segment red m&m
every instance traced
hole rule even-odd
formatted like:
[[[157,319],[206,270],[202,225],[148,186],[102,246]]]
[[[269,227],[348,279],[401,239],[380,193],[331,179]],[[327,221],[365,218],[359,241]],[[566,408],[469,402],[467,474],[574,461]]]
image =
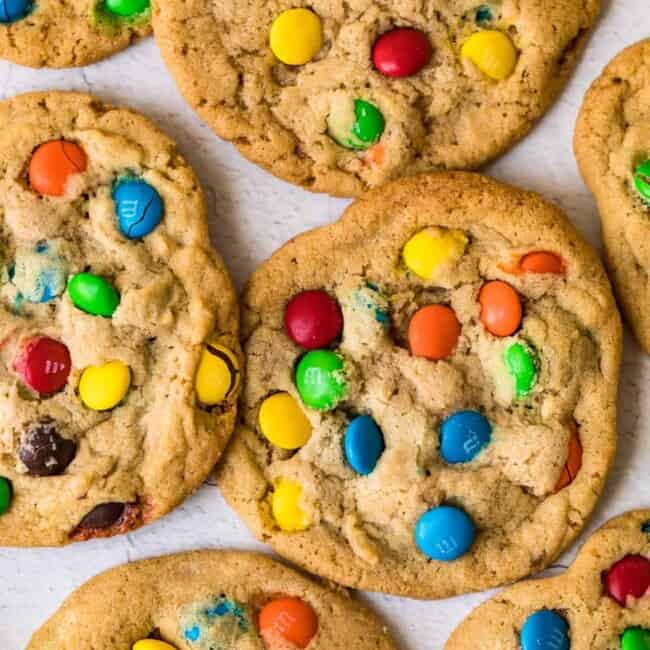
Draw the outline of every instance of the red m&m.
[[[80,146],[74,143],[63,140],[53,140],[40,145],[33,153],[29,166],[29,178],[32,188],[41,194],[51,196],[62,196],[65,192],[68,181],[72,175],[84,172],[87,167],[87,161],[86,154]]]
[[[628,555],[614,565],[606,574],[604,578],[605,588],[610,596],[623,606],[627,605],[628,598],[638,599],[644,596],[650,587],[650,560],[640,555]]]
[[[429,63],[432,55],[432,46],[427,36],[419,30],[411,28],[398,28],[385,33],[377,39],[374,46],[372,56],[375,67],[382,74],[387,77],[398,78],[408,77],[416,74]]]
[[[40,394],[48,395],[59,391],[65,386],[71,369],[71,358],[66,344],[48,337],[42,336],[34,338],[27,342],[21,353],[14,363],[15,370],[19,372],[25,384]]]
[[[340,336],[343,326],[343,318],[337,301],[323,290],[308,290],[294,296],[290,301],[286,309],[284,322],[287,333],[292,340],[301,347],[311,350],[326,347]]]

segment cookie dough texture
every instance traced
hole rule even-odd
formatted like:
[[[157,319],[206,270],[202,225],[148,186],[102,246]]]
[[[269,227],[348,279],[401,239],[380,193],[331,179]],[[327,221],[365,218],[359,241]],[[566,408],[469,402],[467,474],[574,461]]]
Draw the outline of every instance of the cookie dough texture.
[[[633,177],[636,166],[650,157],[650,39],[627,48],[609,64],[587,92],[578,120],[575,136],[575,151],[582,175],[596,199],[601,218],[607,263],[620,303],[637,338],[646,352],[650,352],[650,307],[648,303],[650,263],[650,207],[642,202],[635,189]]]
[[[353,600],[343,591],[334,591],[264,556],[251,553],[212,551],[198,551],[131,563],[106,572],[89,581],[72,594],[52,617],[33,637],[26,650],[77,650],[91,647],[95,650],[128,649],[138,640],[149,637],[154,631],[178,649],[226,647],[230,650],[264,650],[265,646],[255,631],[259,609],[270,600],[279,596],[288,596],[301,599],[313,608],[318,618],[318,632],[309,645],[309,650],[395,650],[394,646],[381,622],[365,608]],[[231,645],[223,646],[215,639],[215,645],[191,645],[182,635],[182,622],[193,607],[208,602],[216,597],[229,599],[241,605],[253,629]]]
[[[100,503],[115,502],[130,504],[121,522],[102,534],[121,532],[163,516],[201,485],[220,455],[235,424],[236,392],[223,404],[209,411],[196,404],[194,378],[205,340],[218,341],[239,355],[237,299],[224,263],[210,247],[204,199],[195,174],[179,154],[174,143],[144,117],[130,110],[107,105],[88,95],[72,93],[25,94],[0,104],[0,123],[6,125],[0,135],[0,342],[0,474],[12,482],[14,494],[10,510],[0,518],[0,545],[59,545],[67,542],[84,516]],[[110,279],[122,296],[113,318],[94,317],[74,307],[67,292],[50,302],[38,304],[16,302],[16,289],[7,274],[17,250],[29,250],[44,241],[67,261],[68,276],[85,269]],[[141,176],[158,190],[165,204],[165,216],[155,231],[140,241],[127,240],[117,229],[110,185],[126,171]],[[25,387],[14,367],[14,360],[21,343],[40,334],[63,342],[70,351],[73,367],[64,390],[50,397],[40,397]],[[87,171],[72,178],[64,197],[50,198],[34,193],[25,174],[32,152],[39,144],[61,137],[81,145],[88,157]],[[21,440],[28,425],[46,418],[55,419],[62,435],[77,442],[77,455],[63,475],[48,477],[29,476],[19,459]],[[78,395],[78,385],[83,368],[119,359],[131,369],[131,386],[124,402],[112,411],[100,412],[85,408]]]
[[[104,6],[103,0],[37,0],[29,15],[12,23],[0,25],[0,57],[22,65],[38,68],[44,67],[61,68],[87,65],[121,51],[139,39],[151,33],[150,10],[131,18],[123,18],[109,13]]]
[[[571,650],[620,650],[621,636],[626,629],[632,627],[650,628],[650,598],[642,598],[631,608],[620,607],[603,589],[602,576],[618,561],[628,555],[640,555],[650,558],[650,535],[642,531],[642,525],[650,520],[650,510],[637,510],[613,519],[600,529],[584,544],[570,568],[559,576],[540,580],[526,581],[505,590],[475,610],[454,632],[445,645],[445,650],[519,650],[519,633],[528,616],[541,609],[558,611],[569,622]]]
[[[153,0],[154,31],[163,56],[186,99],[219,136],[233,142],[246,157],[280,177],[314,191],[352,197],[394,178],[430,170],[475,168],[498,155],[527,133],[555,98],[571,72],[599,10],[599,0],[506,0],[490,3],[494,21],[484,25],[476,25],[475,12],[482,3],[474,0],[394,0],[389,2],[370,0],[316,0],[307,5],[324,20],[325,46],[311,63],[297,67],[285,66],[272,55],[268,43],[270,26],[281,11],[304,3],[275,0]],[[395,27],[415,27],[428,35],[434,49],[432,61],[420,74],[404,79],[386,78],[374,69],[370,52],[377,37]],[[359,97],[376,104],[388,123],[380,145],[365,153],[344,150],[327,135],[327,116],[335,106]],[[467,60],[460,57],[461,45],[473,32],[486,28],[506,31],[518,50],[518,64],[509,79],[497,83],[487,78]]]
[[[249,378],[241,399],[242,421],[218,471],[218,482],[227,500],[257,535],[279,553],[311,571],[348,586],[425,598],[440,598],[504,584],[545,568],[577,537],[600,494],[615,450],[615,408],[621,344],[620,321],[605,273],[598,258],[561,213],[539,197],[468,172],[416,176],[372,191],[350,207],[338,223],[296,237],[255,271],[243,296],[243,338]],[[293,380],[294,366],[301,353],[284,332],[282,321],[287,301],[301,290],[324,288],[338,299],[345,321],[339,350],[345,360],[348,394],[337,410],[321,413],[303,407],[314,428],[309,442],[294,454],[273,448],[257,429],[260,403],[274,391],[289,391],[301,405]],[[525,317],[518,336],[534,345],[540,357],[539,379],[530,397],[518,402],[504,388],[503,371],[495,370],[506,340],[489,336],[479,319],[478,293],[485,280],[504,279],[523,296]],[[470,552],[453,563],[426,560],[414,544],[415,523],[425,511],[444,502],[463,508],[477,524],[478,536]],[[454,354],[439,363],[411,356],[404,338],[409,319],[418,307],[437,301],[452,305],[463,330]],[[426,227],[462,229],[470,242],[461,260],[444,268],[435,283],[421,280],[406,271],[400,255],[407,240]],[[494,425],[493,441],[473,462],[460,466],[446,465],[439,456],[438,428],[443,417],[465,408],[480,409]],[[365,478],[354,473],[343,458],[343,434],[350,416],[368,412],[383,431],[386,448],[374,472]],[[305,532],[287,533],[276,527],[268,501],[274,484],[281,477],[303,485],[301,505],[312,523]],[[565,260],[565,275],[532,275],[509,272],[514,260],[531,250],[553,250]],[[570,486],[556,493],[555,487],[563,469],[573,419],[577,423],[584,451],[582,469]],[[387,329],[368,310],[368,287],[378,287],[391,323]]]

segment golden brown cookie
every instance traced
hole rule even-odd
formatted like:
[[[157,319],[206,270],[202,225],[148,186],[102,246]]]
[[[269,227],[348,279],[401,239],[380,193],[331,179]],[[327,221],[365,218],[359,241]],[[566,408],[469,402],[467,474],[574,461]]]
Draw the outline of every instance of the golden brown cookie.
[[[141,115],[82,94],[53,92],[22,95],[0,104],[0,216],[0,546],[55,545],[125,532],[166,514],[203,483],[224,448],[234,426],[239,382],[238,301],[225,266],[210,246],[203,195],[195,175],[167,136]]]
[[[315,191],[350,197],[401,176],[432,170],[476,168],[497,156],[526,134],[554,100],[573,68],[599,10],[600,1],[568,2],[564,0],[441,0],[376,2],[372,0],[317,0],[311,3],[271,0],[153,0],[153,25],[161,53],[186,99],[218,135],[233,142],[245,156],[281,178]]]
[[[646,650],[650,644],[650,510],[637,510],[611,520],[585,543],[571,567],[562,574],[551,578],[523,582],[507,589],[476,609],[454,632],[445,646],[445,650],[577,650]]]
[[[264,556],[251,553],[215,551],[199,551],[174,555],[128,564],[99,575],[76,590],[53,616],[32,638],[27,650],[79,650],[84,647],[96,650],[215,650],[299,650],[395,650],[394,646],[385,628],[373,614],[342,591],[334,591]]]
[[[243,296],[243,336],[248,376],[241,400],[242,421],[217,473],[224,496],[258,537],[286,557],[313,572],[348,586],[424,598],[439,598],[507,583],[545,568],[571,543],[583,526],[601,492],[614,453],[616,398],[622,331],[608,281],[598,257],[557,209],[536,196],[469,172],[416,176],[372,191],[350,207],[338,223],[299,236],[280,249],[254,273]]]
[[[600,213],[607,263],[617,295],[627,318],[641,346],[650,354],[650,309],[648,305],[650,260],[650,141],[650,39],[624,50],[606,68],[587,93],[578,119],[574,143],[576,156],[583,178],[596,199]]]

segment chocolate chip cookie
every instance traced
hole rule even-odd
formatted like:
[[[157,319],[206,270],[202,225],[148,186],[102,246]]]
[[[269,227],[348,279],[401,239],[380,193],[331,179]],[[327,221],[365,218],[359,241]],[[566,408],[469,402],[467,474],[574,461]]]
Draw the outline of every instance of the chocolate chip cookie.
[[[586,183],[596,199],[600,213],[607,263],[618,297],[627,318],[641,346],[650,354],[650,316],[648,278],[650,271],[650,251],[647,243],[650,237],[650,85],[647,80],[650,73],[650,39],[626,49],[609,64],[587,92],[578,120],[575,136],[575,150],[580,169]]]
[[[99,575],[74,592],[55,614],[32,638],[27,650],[77,650],[91,647],[95,650],[113,650],[120,648],[140,650],[299,650],[394,650],[394,646],[381,622],[365,608],[340,591],[335,592],[264,556],[250,553],[214,551],[200,551],[174,555],[128,564]]]
[[[258,538],[308,570],[348,586],[424,598],[439,598],[507,583],[548,566],[581,530],[601,492],[616,446],[615,414],[622,331],[609,283],[596,255],[559,211],[538,197],[472,173],[420,175],[375,189],[349,208],[338,223],[301,235],[280,249],[254,273],[243,296],[243,334],[248,378],[242,394],[242,422],[218,471],[218,482],[228,502],[242,516]]]
[[[281,178],[315,191],[351,197],[397,177],[431,170],[476,168],[497,156],[526,134],[554,100],[574,67],[599,10],[599,0],[568,2],[564,0],[427,0],[423,1],[319,0],[310,3],[273,0],[153,0],[154,31],[163,56],[186,99],[218,135],[233,142],[245,156]]]
[[[486,650],[503,649],[540,650],[644,650],[650,646],[650,510],[638,510],[609,521],[585,543],[573,564],[564,574],[547,579],[524,582],[507,589],[475,610],[454,632],[445,646],[446,650]]]
[[[141,115],[82,94],[54,92],[22,95],[0,104],[0,212],[0,546],[54,545],[126,532],[166,514],[202,483],[219,457],[233,429],[240,382],[237,300],[227,270],[209,244],[204,198],[195,175],[177,151],[175,144]]]

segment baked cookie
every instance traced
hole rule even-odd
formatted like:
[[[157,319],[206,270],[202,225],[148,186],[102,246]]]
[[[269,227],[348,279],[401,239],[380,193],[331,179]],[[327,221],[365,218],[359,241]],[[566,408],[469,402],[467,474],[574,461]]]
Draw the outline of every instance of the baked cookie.
[[[167,513],[201,484],[220,455],[234,426],[239,385],[238,308],[236,296],[224,264],[210,247],[204,199],[196,177],[170,139],[138,113],[104,104],[89,95],[54,92],[22,95],[0,105],[0,220],[0,546],[56,545],[129,531]]]
[[[650,354],[650,316],[648,275],[650,271],[650,129],[650,39],[626,49],[609,64],[587,93],[578,119],[574,143],[576,155],[583,178],[596,199],[601,218],[607,264],[620,302],[624,312],[641,346]]]
[[[153,0],[153,26],[162,54],[186,99],[219,136],[232,141],[246,157],[284,179],[314,191],[351,196],[399,177],[429,170],[474,168],[499,155],[525,134],[549,106],[570,74],[599,10],[599,1],[567,2],[563,0],[395,0],[391,2],[319,0],[308,3],[279,0]]]
[[[0,0],[0,58],[8,59],[19,64],[38,68],[43,67],[58,68],[87,65],[124,49],[135,41],[151,32],[149,0],[82,0],[78,3],[71,0]]]
[[[77,650],[91,647],[95,650],[326,650],[395,650],[384,626],[371,612],[341,591],[334,591],[262,555],[242,552],[199,551],[174,555],[127,564],[97,576],[75,591],[47,623],[33,637],[26,650]]]
[[[650,516],[650,510],[638,510],[613,519],[593,535],[582,548],[572,566],[563,574],[552,578],[523,582],[507,589],[475,610],[454,632],[445,646],[446,650],[578,650],[647,650],[650,646]]]
[[[546,568],[578,534],[601,492],[615,448],[615,408],[621,344],[620,324],[608,281],[596,255],[559,211],[538,197],[468,172],[417,176],[374,190],[350,207],[338,223],[297,237],[277,252],[253,274],[243,298],[243,332],[248,376],[241,403],[243,421],[218,470],[218,482],[226,498],[261,540],[310,571],[349,586],[423,598],[439,598],[498,585]]]

